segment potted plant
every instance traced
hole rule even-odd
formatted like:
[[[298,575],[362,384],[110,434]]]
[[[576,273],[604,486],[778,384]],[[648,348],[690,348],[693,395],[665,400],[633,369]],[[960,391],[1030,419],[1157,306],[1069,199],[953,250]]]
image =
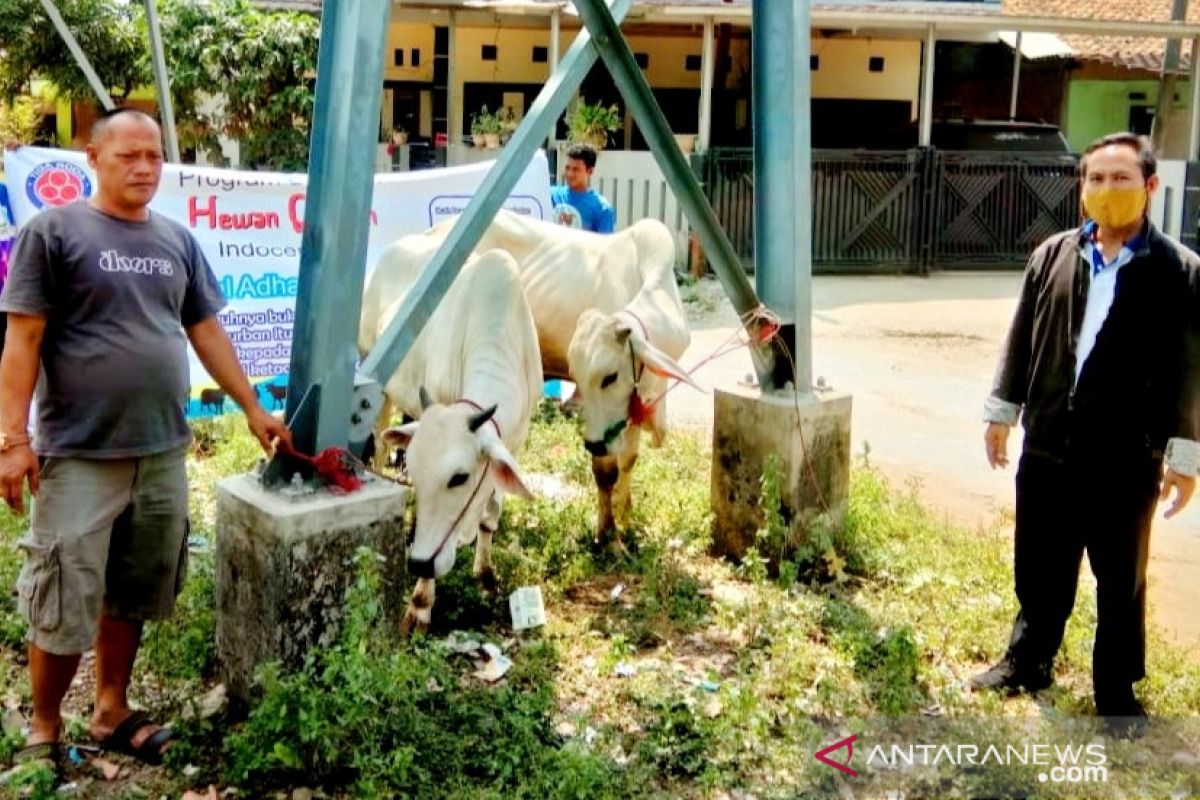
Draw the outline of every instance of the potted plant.
[[[486,105],[481,108],[480,112],[472,116],[471,130],[474,143],[477,147],[481,145],[491,149],[499,148],[502,126],[499,113],[489,113]]]
[[[606,107],[599,103],[589,104],[582,98],[568,113],[565,119],[568,129],[569,141],[591,144],[598,149],[603,149],[608,141],[608,134],[619,130],[621,122],[618,106],[614,104]]]
[[[485,104],[479,112],[472,114],[470,127],[472,142],[476,147],[480,147],[484,146],[484,136],[487,125],[487,119],[490,115]]]
[[[500,138],[501,144],[506,144],[518,127],[519,123],[511,107],[505,106],[497,115],[500,131]]]

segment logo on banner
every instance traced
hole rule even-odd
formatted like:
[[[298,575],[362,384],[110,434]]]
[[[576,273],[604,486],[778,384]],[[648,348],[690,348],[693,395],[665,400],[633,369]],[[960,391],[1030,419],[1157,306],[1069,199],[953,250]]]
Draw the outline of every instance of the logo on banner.
[[[84,170],[72,163],[64,161],[52,161],[40,164],[31,171],[26,181],[26,190],[28,198],[38,209],[63,206],[90,196],[92,189],[91,182]]]

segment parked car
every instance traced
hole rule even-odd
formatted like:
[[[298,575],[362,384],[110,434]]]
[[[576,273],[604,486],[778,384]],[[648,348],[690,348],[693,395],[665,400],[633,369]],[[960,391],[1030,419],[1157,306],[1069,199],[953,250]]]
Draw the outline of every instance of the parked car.
[[[949,151],[1046,153],[1068,155],[1072,153],[1071,147],[1058,126],[1052,124],[1001,120],[954,119],[950,120],[934,120],[931,132],[931,144],[936,148]]]

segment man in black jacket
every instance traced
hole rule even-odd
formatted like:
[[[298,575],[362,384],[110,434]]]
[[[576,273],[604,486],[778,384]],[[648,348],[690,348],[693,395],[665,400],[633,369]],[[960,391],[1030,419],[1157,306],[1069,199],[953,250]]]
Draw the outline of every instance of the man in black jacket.
[[[1001,662],[972,680],[972,688],[1037,691],[1052,684],[1052,664],[1073,606],[1082,554],[1086,551],[1097,582],[1098,619],[1093,654],[1093,685],[1098,714],[1110,718],[1140,718],[1146,715],[1132,688],[1145,674],[1145,593],[1150,528],[1156,501],[1173,499],[1167,518],[1181,511],[1195,491],[1200,445],[1200,258],[1154,228],[1145,215],[1158,182],[1155,155],[1144,137],[1114,133],[1088,147],[1080,164],[1085,225],[1049,238],[1032,256],[985,414],[987,458],[993,467],[1006,467],[1009,430],[1021,417],[1026,436],[1016,480],[1015,583],[1020,606],[1007,652]]]

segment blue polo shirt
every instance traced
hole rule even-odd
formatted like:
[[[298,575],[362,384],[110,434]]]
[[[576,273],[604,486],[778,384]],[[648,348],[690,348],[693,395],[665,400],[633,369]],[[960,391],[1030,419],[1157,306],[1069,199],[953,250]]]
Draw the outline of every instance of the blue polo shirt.
[[[590,188],[584,192],[574,192],[565,185],[551,187],[551,201],[555,211],[553,217],[558,219],[560,207],[567,206],[576,213],[582,229],[599,233],[612,233],[615,228],[615,211],[612,205],[602,196],[594,190]]]

